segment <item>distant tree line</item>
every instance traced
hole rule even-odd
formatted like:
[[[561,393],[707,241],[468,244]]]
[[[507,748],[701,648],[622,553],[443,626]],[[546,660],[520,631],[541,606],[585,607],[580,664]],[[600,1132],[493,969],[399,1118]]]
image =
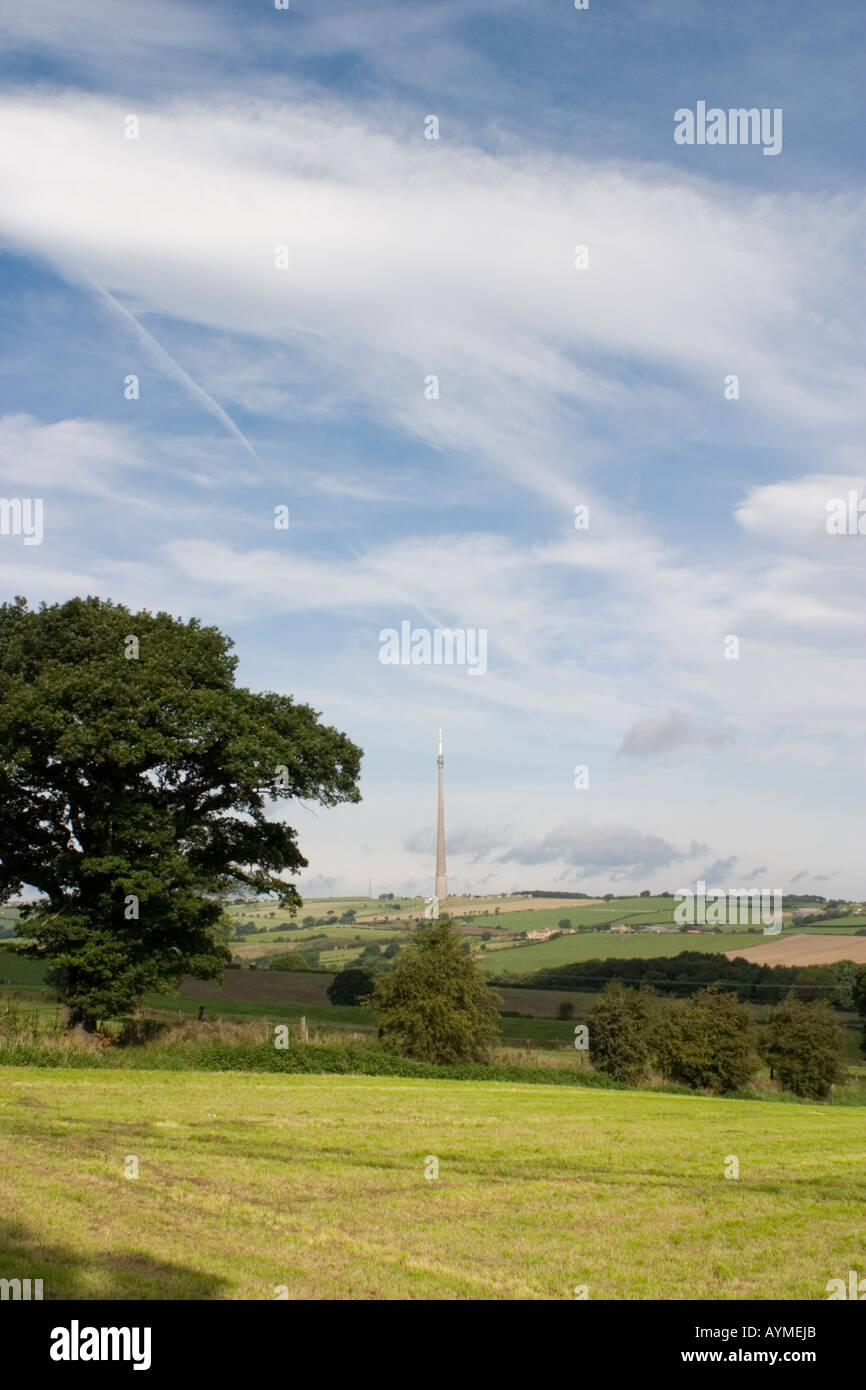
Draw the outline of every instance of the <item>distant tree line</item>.
[[[608,982],[616,980],[635,989],[647,984],[660,993],[686,997],[712,985],[723,985],[734,992],[740,1000],[756,1003],[775,1003],[793,988],[801,1000],[823,997],[845,1006],[841,999],[836,1000],[841,964],[800,966],[773,966],[756,964],[741,957],[731,960],[718,953],[686,951],[670,957],[597,959],[569,963],[518,976],[499,977],[494,984],[549,989],[567,989],[593,992],[602,990]]]
[[[584,892],[571,892],[540,890],[522,890],[512,894],[511,896],[529,898],[583,899],[589,899],[591,895]]]

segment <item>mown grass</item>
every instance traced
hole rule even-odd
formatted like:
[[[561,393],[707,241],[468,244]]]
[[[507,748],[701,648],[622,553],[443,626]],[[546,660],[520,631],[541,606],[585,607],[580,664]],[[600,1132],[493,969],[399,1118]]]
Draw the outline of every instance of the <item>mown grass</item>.
[[[290,1299],[573,1299],[576,1285],[586,1285],[590,1299],[824,1299],[826,1280],[866,1266],[862,1219],[866,1190],[861,1115],[850,1111],[619,1091],[379,1077],[63,1069],[55,1072],[0,1066],[0,1186],[3,1200],[1,1276],[43,1278],[47,1298],[272,1299],[284,1288]],[[739,1180],[723,1177],[730,1154],[739,1158]],[[438,1180],[425,1179],[431,1156],[438,1158]],[[138,1179],[125,1178],[131,1156],[138,1160]]]

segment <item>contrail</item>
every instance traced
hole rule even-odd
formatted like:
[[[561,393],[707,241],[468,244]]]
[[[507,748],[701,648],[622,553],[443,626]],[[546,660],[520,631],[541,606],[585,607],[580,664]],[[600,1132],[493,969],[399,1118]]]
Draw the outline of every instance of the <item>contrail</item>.
[[[139,321],[102,286],[88,278],[84,281],[98,298],[132,328],[140,343],[167,375],[174,379],[200,404],[223,425],[230,434],[263,466],[260,458],[255,449],[229,415],[207,392],[203,390],[142,325]]]

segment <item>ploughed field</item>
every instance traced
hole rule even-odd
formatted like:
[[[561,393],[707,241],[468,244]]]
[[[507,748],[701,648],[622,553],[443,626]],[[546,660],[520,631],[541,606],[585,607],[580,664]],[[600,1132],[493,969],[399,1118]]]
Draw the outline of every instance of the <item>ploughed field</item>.
[[[740,956],[755,964],[775,966],[823,965],[842,960],[848,960],[858,963],[866,963],[866,938],[850,935],[810,935],[800,933],[771,938],[743,949],[724,952],[730,958]]]
[[[824,1299],[827,1281],[866,1266],[862,1216],[866,1194],[862,1110],[500,1083],[343,1076],[50,1069],[0,1066],[0,1277],[43,1278],[46,1298],[259,1299],[289,1298],[568,1299],[583,1285],[590,1299]],[[739,1162],[739,1179],[724,1177],[733,1156]],[[124,1177],[136,1158],[139,1177]]]

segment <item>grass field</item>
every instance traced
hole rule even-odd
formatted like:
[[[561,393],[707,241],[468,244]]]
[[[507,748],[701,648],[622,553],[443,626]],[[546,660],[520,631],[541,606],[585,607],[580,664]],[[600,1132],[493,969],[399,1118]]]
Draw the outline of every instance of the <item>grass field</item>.
[[[862,1111],[522,1085],[339,1076],[53,1071],[0,1067],[1,1276],[42,1278],[47,1298],[274,1299],[283,1288],[291,1299],[574,1299],[576,1286],[586,1286],[589,1299],[824,1299],[826,1280],[866,1266],[862,1214],[866,1193]],[[739,1157],[739,1181],[723,1177],[727,1156]],[[428,1156],[439,1159],[439,1180],[424,1179]],[[123,1177],[129,1155],[138,1158],[139,1178]]]
[[[592,959],[618,958],[647,958],[676,955],[684,951],[729,952],[759,943],[760,937],[743,932],[728,932],[718,935],[644,934],[618,935],[601,932],[561,937],[545,942],[487,951],[479,960],[483,970],[493,974],[511,972],[517,974]]]
[[[359,1032],[375,1029],[375,1017],[367,1008],[330,1005],[326,992],[334,975],[310,972],[293,973],[258,971],[225,971],[223,985],[187,978],[178,995],[147,994],[144,1002],[147,1010],[195,1016],[203,1003],[208,1018],[245,1019],[269,1019],[279,1023],[296,1023],[303,1015],[311,1027],[344,1028]],[[500,991],[503,1008],[537,1016],[533,1018],[500,1018],[500,1032],[504,1040],[539,1043],[568,1043],[573,1035],[573,1026],[554,1018],[559,1001],[565,998],[574,1004],[576,1016],[592,996],[558,991],[505,991]],[[9,980],[15,992],[25,992],[37,999],[44,991],[44,966],[13,953],[0,952],[0,981]],[[44,1004],[45,1018],[57,1018],[57,1004]]]
[[[19,989],[25,989],[45,993],[47,989],[44,982],[46,967],[44,963],[26,958],[14,951],[3,950],[0,946],[0,985],[8,983]]]

